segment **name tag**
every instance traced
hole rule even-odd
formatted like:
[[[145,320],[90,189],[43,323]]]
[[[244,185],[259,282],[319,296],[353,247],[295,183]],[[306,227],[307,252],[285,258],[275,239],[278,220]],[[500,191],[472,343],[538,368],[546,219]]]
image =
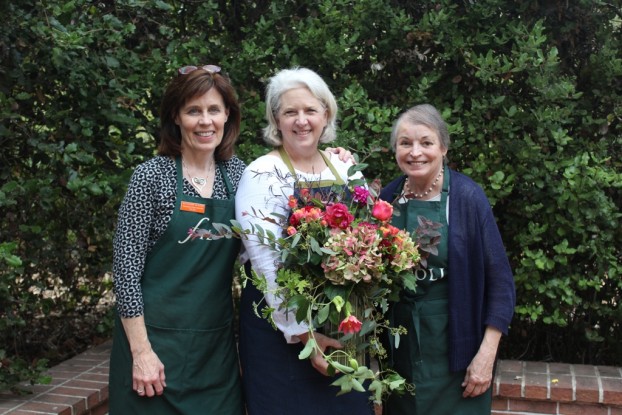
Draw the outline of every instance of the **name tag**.
[[[205,206],[204,204],[182,201],[181,204],[180,209],[181,211],[185,211],[203,214],[204,212],[205,214]]]

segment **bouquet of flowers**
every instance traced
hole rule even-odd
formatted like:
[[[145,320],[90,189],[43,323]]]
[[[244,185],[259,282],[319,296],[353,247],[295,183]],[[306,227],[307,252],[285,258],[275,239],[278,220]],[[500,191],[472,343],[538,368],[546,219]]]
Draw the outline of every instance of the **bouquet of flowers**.
[[[382,368],[382,361],[387,355],[380,337],[383,332],[394,337],[396,346],[406,331],[403,327],[391,327],[383,315],[388,311],[389,301],[398,301],[401,289],[416,290],[416,279],[414,272],[423,260],[419,245],[408,232],[392,226],[389,222],[393,214],[393,205],[377,198],[376,192],[361,179],[349,181],[347,190],[334,189],[330,192],[320,192],[310,188],[302,188],[298,197],[291,196],[288,201],[291,212],[287,218],[275,214],[267,215],[254,210],[246,213],[264,221],[278,222],[284,231],[282,235],[275,235],[256,224],[250,229],[244,229],[234,220],[231,225],[213,224],[215,232],[192,228],[187,239],[205,238],[210,239],[235,236],[242,238],[255,235],[259,242],[268,245],[280,253],[281,265],[277,272],[276,289],[270,289],[264,276],[253,274],[251,282],[264,292],[270,292],[283,300],[281,305],[295,312],[296,320],[309,326],[309,339],[299,356],[303,359],[320,352],[329,364],[329,374],[343,373],[332,385],[340,387],[340,393],[369,390],[377,404],[389,393],[413,392],[414,387],[394,371]],[[419,218],[421,239],[426,240],[428,253],[438,242],[438,234],[434,224]],[[314,337],[316,330],[338,339],[344,347],[323,352],[318,346]],[[367,355],[380,361],[380,370],[374,372],[365,364]],[[260,316],[269,320],[274,309],[264,307]],[[350,175],[365,166],[352,167]]]

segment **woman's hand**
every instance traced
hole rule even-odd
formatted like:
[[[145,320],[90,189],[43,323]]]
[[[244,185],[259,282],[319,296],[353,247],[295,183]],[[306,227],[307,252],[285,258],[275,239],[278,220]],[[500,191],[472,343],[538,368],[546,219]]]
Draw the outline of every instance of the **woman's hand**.
[[[465,378],[462,384],[464,388],[463,397],[475,397],[481,395],[489,389],[492,383],[494,364],[501,335],[500,331],[492,327],[488,326],[486,330],[484,338],[476,355],[466,370]]]
[[[325,151],[338,155],[338,158],[343,162],[347,162],[349,161],[355,164],[356,162],[352,153],[348,150],[342,147],[333,148],[331,147],[326,147]]]
[[[319,372],[325,376],[329,376],[328,371],[328,363],[322,355],[328,347],[339,349],[343,348],[342,344],[337,340],[324,335],[319,333],[314,333],[314,337],[317,344],[322,353],[314,352],[310,358],[312,366]],[[309,338],[309,333],[299,334],[298,336],[305,346]]]
[[[132,387],[139,396],[144,396],[151,397],[162,394],[166,386],[165,377],[164,366],[157,355],[152,349],[147,334],[144,316],[129,318],[120,318],[129,343],[133,361],[132,375],[133,377]]]
[[[133,389],[141,396],[151,397],[162,394],[166,385],[165,379],[164,366],[155,352],[150,347],[149,350],[139,353],[134,356],[133,367]]]

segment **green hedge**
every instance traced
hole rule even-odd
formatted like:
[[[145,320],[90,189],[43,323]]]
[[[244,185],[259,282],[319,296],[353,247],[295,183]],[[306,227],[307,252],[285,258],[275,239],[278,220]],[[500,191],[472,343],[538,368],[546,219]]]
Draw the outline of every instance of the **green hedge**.
[[[392,121],[406,107],[426,101],[439,107],[449,124],[453,142],[449,153],[453,167],[470,175],[483,186],[493,205],[515,273],[519,301],[509,339],[503,343],[502,357],[600,364],[622,365],[621,329],[622,169],[622,1],[435,0],[414,2],[402,0],[269,1],[77,0],[25,0],[0,4],[5,21],[0,28],[0,208],[4,219],[0,225],[0,387],[23,377],[33,379],[43,358],[63,358],[58,349],[72,336],[69,315],[96,315],[93,330],[104,336],[111,324],[105,303],[110,293],[111,243],[117,208],[134,165],[153,155],[157,136],[157,109],[164,87],[178,66],[194,63],[218,63],[232,77],[243,107],[243,127],[237,154],[248,162],[266,151],[260,138],[264,115],[263,92],[266,79],[278,69],[298,65],[315,69],[327,80],[339,101],[340,143],[370,164],[365,176],[386,182],[399,173],[387,144]],[[34,323],[67,324],[67,334],[53,341],[28,341]]]

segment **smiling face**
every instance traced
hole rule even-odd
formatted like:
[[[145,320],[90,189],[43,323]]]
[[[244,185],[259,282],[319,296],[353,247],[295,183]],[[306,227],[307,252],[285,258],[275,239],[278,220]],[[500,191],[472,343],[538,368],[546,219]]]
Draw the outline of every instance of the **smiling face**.
[[[406,121],[402,121],[397,130],[396,138],[396,158],[398,165],[402,172],[408,176],[410,181],[418,184],[423,185],[431,181],[438,175],[443,163],[443,158],[447,152],[447,148],[444,148],[438,135],[435,131],[422,124],[413,124]]]
[[[317,151],[320,138],[327,123],[328,115],[326,110],[321,101],[316,98],[307,88],[302,87],[289,90],[282,94],[280,100],[280,108],[276,116],[277,125],[282,137],[283,145],[285,149],[290,155],[295,154],[305,155]]]
[[[182,139],[182,150],[198,153],[205,153],[209,154],[213,153],[222,140],[224,132],[224,127],[228,117],[229,112],[224,103],[223,97],[215,88],[211,88],[208,92],[200,96],[194,97],[187,101],[180,110],[174,122],[180,127]]]

